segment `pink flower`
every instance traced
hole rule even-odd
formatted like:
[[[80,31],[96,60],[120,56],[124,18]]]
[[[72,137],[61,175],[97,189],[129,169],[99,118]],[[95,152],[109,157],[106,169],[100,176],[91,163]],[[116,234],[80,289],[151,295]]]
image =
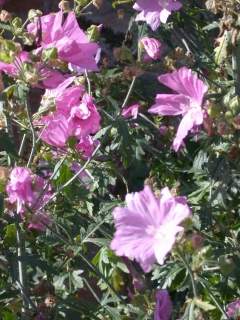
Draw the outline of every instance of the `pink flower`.
[[[85,93],[81,99],[75,102],[74,94],[72,94],[72,99],[68,103],[68,108],[65,108],[64,112],[68,119],[69,127],[70,134],[79,138],[86,137],[87,135],[96,133],[100,128],[100,116],[95,105],[91,96]],[[57,100],[57,109],[59,110],[60,106]],[[75,97],[79,95],[75,94]]]
[[[203,123],[204,113],[202,107],[204,96],[209,88],[189,69],[183,67],[176,71],[162,75],[158,79],[161,83],[178,93],[170,94],[158,94],[156,97],[156,102],[149,110],[150,113],[161,115],[168,115],[172,116],[181,115],[183,116],[182,120],[178,128],[176,136],[173,143],[173,147],[175,151],[178,151],[189,131],[194,129]]]
[[[51,115],[43,117],[36,124],[43,126],[43,128],[41,132],[40,133],[40,137],[43,141],[52,146],[59,147],[64,147],[69,137],[69,125],[67,120],[65,116],[59,113],[56,113]]]
[[[139,104],[135,104],[133,105],[132,105],[128,107],[126,107],[122,110],[121,115],[125,118],[131,118],[136,119],[138,115],[138,113],[140,106]]]
[[[7,201],[12,205],[16,204],[16,211],[14,210],[23,220],[26,212],[28,212],[27,208],[31,208],[31,213],[28,227],[31,229],[36,229],[41,231],[45,230],[47,225],[51,224],[51,219],[43,210],[39,211],[40,207],[47,202],[51,195],[51,186],[46,187],[45,193],[43,191],[46,185],[45,180],[38,176],[33,174],[30,169],[21,167],[15,167],[11,172],[10,176],[10,180],[7,185],[6,189],[8,196]]]
[[[95,148],[98,143],[98,141],[94,141],[90,135],[89,135],[85,137],[80,139],[80,140],[76,146],[76,150],[84,154],[82,155],[87,158],[91,157],[92,154]]]
[[[234,317],[240,316],[240,299],[238,299],[234,301],[227,305],[227,308],[226,312],[229,318],[230,317],[234,319],[236,318]]]
[[[148,55],[148,56],[154,60],[156,60],[160,58],[161,50],[161,45],[160,41],[154,38],[145,37],[140,40],[142,41],[140,41]]]
[[[24,211],[24,206],[25,204],[30,205],[32,202],[34,198],[32,187],[32,180],[31,173],[30,169],[19,167],[15,167],[11,172],[10,177],[10,181],[7,186],[6,189],[7,192],[9,197],[8,198],[9,203],[13,204],[16,203],[17,207],[16,211],[19,215],[20,214]]]
[[[167,254],[171,249],[175,242],[176,235],[184,229],[179,224],[190,215],[190,210],[186,202],[186,197],[173,197],[167,187],[162,190],[160,199],[156,198],[149,186],[145,186],[143,191],[126,195],[126,207],[116,207],[113,212],[116,230],[114,237],[111,244],[111,249],[115,251],[118,256],[124,256],[137,261],[145,272],[149,272],[152,268],[155,261],[162,265]]]
[[[171,300],[169,294],[167,290],[157,290],[156,295],[156,303],[154,315],[154,320],[170,320],[171,318],[172,308],[173,308]]]
[[[74,66],[80,67],[84,70],[94,71],[98,70],[97,65],[95,60],[95,56],[99,48],[97,44],[90,42],[84,32],[80,29],[74,13],[72,12],[69,13],[66,19],[64,19],[63,12],[59,11],[58,13],[45,15],[35,22],[28,25],[28,31],[33,34],[37,35],[41,25],[42,34],[41,39],[40,48],[44,49],[49,48],[56,47],[58,51],[58,57],[64,61],[70,63]]]
[[[67,140],[71,137],[75,137],[79,140],[78,149],[83,151],[87,157],[90,155],[91,149],[94,145],[91,146],[91,138],[88,136],[97,132],[100,128],[100,116],[91,96],[87,94],[82,86],[73,85],[69,87],[69,85],[73,82],[74,77],[67,79],[54,90],[48,90],[44,96],[42,102],[43,106],[45,105],[48,109],[48,104],[52,104],[56,106],[56,111],[50,115],[43,117],[34,124],[43,126],[43,129],[40,134],[41,139],[50,145],[57,147],[65,147]]]
[[[133,7],[136,10],[141,12],[136,16],[136,21],[146,21],[147,24],[151,26],[152,30],[155,31],[160,25],[160,23],[166,23],[168,18],[170,15],[172,11],[176,11],[180,9],[182,5],[179,1],[175,0],[137,0]]]

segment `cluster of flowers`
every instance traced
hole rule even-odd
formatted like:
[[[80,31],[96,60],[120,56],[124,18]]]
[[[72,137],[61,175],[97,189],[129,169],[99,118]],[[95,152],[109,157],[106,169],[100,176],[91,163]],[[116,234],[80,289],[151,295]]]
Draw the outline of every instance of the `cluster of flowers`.
[[[84,86],[74,84],[75,77],[71,75],[72,71],[78,75],[86,71],[95,71],[98,69],[96,59],[99,48],[97,44],[90,42],[85,34],[79,27],[74,13],[70,12],[64,21],[63,11],[57,13],[44,16],[40,18],[36,16],[36,20],[27,26],[29,33],[33,34],[37,43],[37,48],[30,54],[24,51],[19,52],[13,63],[0,62],[0,70],[13,77],[21,77],[21,73],[26,65],[32,62],[32,53],[35,57],[42,54],[45,49],[57,48],[57,60],[66,65],[69,71],[64,73],[57,68],[43,64],[40,59],[34,66],[37,71],[37,76],[35,80],[30,73],[31,78],[30,85],[41,87],[47,89],[42,99],[42,103],[50,113],[33,122],[37,129],[40,125],[39,136],[43,142],[58,148],[65,148],[70,137],[76,138],[75,148],[85,157],[90,157],[96,143],[90,136],[99,130],[100,126],[100,116],[94,103],[93,99],[85,90]],[[43,231],[51,220],[44,210],[40,210],[51,195],[51,191],[42,178],[32,174],[29,168],[16,167],[11,171],[10,180],[6,189],[8,196],[8,200],[12,214],[18,214],[21,219],[26,219],[29,227]]]

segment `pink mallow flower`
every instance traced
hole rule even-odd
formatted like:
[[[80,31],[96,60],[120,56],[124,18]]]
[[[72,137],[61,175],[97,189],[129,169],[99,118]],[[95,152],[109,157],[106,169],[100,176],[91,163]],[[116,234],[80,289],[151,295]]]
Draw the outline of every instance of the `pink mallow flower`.
[[[158,78],[159,82],[177,92],[172,94],[157,94],[155,103],[148,111],[153,114],[175,116],[182,115],[183,117],[178,128],[176,136],[173,143],[173,150],[178,151],[189,131],[194,131],[198,126],[202,125],[204,118],[204,111],[202,107],[204,96],[208,89],[207,85],[194,74],[193,74],[191,70],[185,67],[183,67],[173,72],[162,75]]]
[[[50,115],[42,117],[40,121],[34,123],[37,125],[41,125],[43,128],[40,133],[40,138],[49,145],[61,148],[65,147],[67,141],[69,137],[69,127],[68,122],[65,116],[59,113],[55,113]]]
[[[170,320],[173,307],[171,299],[167,290],[157,290],[156,295],[156,304],[154,314],[154,320]]]
[[[116,207],[113,212],[116,230],[114,237],[111,243],[111,248],[119,256],[125,256],[132,260],[135,259],[141,266],[144,272],[150,272],[155,262],[163,264],[167,254],[171,249],[175,242],[177,234],[185,229],[179,225],[183,220],[190,216],[190,210],[187,204],[185,197],[176,197],[172,196],[168,188],[164,188],[161,192],[160,198],[156,198],[149,186],[145,186],[141,192],[127,194],[126,199],[126,207]]]
[[[61,11],[55,14],[51,13],[40,18],[36,18],[36,22],[30,23],[27,28],[29,32],[37,36],[39,31],[42,30],[41,40],[38,50],[56,47],[58,51],[58,57],[62,60],[74,66],[82,68],[82,70],[97,71],[98,69],[95,59],[95,57],[98,51],[99,47],[96,43],[90,42],[84,32],[79,27],[75,14],[73,12],[69,12],[65,20],[64,17],[64,13]]]
[[[137,118],[140,106],[137,102],[136,104],[126,107],[122,110],[121,114],[124,118],[128,119],[129,118],[135,119]]]
[[[166,23],[168,18],[170,15],[172,11],[176,11],[180,9],[182,5],[179,1],[175,0],[137,0],[133,7],[136,10],[141,12],[136,16],[136,21],[146,21],[146,22],[152,29],[154,31],[159,27],[161,23]]]
[[[160,41],[154,38],[145,37],[141,39],[140,42],[144,48],[147,54],[150,58],[154,60],[158,60],[160,57],[161,53],[161,49],[162,45],[161,45]]]
[[[31,170],[27,168],[21,167],[15,167],[11,172],[10,176],[10,180],[7,185],[6,189],[8,196],[7,200],[11,206],[12,214],[16,213],[16,214],[20,215],[21,219],[24,219],[26,213],[30,214],[27,209],[28,208],[30,209],[31,213],[30,217],[28,221],[28,227],[31,229],[36,229],[41,231],[45,230],[47,225],[51,224],[51,219],[43,210],[39,211],[40,207],[46,203],[51,196],[51,187],[46,185],[46,183],[44,179],[36,175],[32,174]],[[14,205],[16,205],[16,209],[14,209]],[[43,192],[44,188],[46,190]]]
[[[91,157],[92,154],[94,150],[99,143],[99,141],[94,141],[92,137],[89,135],[85,137],[80,139],[80,140],[76,146],[76,150],[82,153],[84,157],[88,158]]]
[[[232,319],[239,319],[236,317],[240,316],[240,299],[238,299],[234,301],[227,305],[227,309],[226,312],[229,318],[230,317]]]
[[[43,98],[42,103],[47,108],[49,104],[55,106],[56,110],[52,114],[42,117],[39,121],[35,121],[35,125],[41,125],[43,128],[40,133],[40,138],[51,146],[60,147],[65,147],[67,140],[71,137],[75,137],[78,141],[80,145],[78,145],[79,149],[82,149],[86,156],[89,156],[90,152],[90,134],[95,134],[100,128],[100,122],[101,118],[94,103],[93,98],[85,92],[83,87],[78,85],[68,86],[73,82],[74,78],[69,78],[63,82],[60,86],[53,90],[48,90],[46,94]]]
[[[10,181],[7,186],[6,190],[8,194],[8,199],[9,203],[13,204],[16,203],[16,210],[17,214],[21,214],[24,210],[24,206],[25,204],[29,206],[30,206],[34,199],[34,196],[32,188],[32,178],[31,174],[32,174],[30,169],[19,167],[15,167],[11,172],[10,177]]]

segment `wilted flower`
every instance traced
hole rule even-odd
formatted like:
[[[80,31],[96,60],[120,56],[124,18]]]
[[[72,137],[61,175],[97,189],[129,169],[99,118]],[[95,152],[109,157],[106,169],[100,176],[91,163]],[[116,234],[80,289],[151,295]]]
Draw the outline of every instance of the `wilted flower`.
[[[115,222],[116,231],[110,247],[115,251],[118,256],[124,256],[137,261],[145,272],[149,272],[156,261],[162,265],[167,254],[175,243],[176,235],[184,229],[179,224],[190,215],[190,210],[187,204],[185,197],[173,197],[167,187],[162,190],[160,199],[156,198],[149,186],[145,186],[141,192],[127,194],[126,199],[126,207],[118,207],[114,209],[113,214]]]
[[[154,38],[153,38],[146,37],[142,38],[140,42],[143,46],[148,55],[151,59],[156,60],[160,58],[161,52],[161,45],[160,41]]]
[[[193,74],[191,70],[185,67],[183,67],[176,71],[162,75],[158,79],[161,83],[178,93],[168,94],[158,94],[156,97],[156,102],[149,110],[150,113],[161,115],[169,115],[171,116],[182,115],[183,118],[178,128],[177,134],[174,140],[173,145],[174,150],[178,151],[189,131],[194,129],[202,124],[204,119],[204,111],[202,107],[204,96],[208,88],[197,76]]]
[[[136,104],[126,107],[122,110],[121,115],[125,118],[131,118],[136,119],[138,115],[138,113],[140,106],[137,102]]]
[[[57,48],[59,58],[64,61],[70,63],[75,66],[81,67],[83,72],[85,70],[94,71],[98,70],[95,58],[99,47],[96,43],[90,42],[84,32],[80,28],[77,21],[75,14],[72,12],[68,13],[66,20],[63,17],[64,13],[61,11],[55,14],[49,14],[36,19],[36,22],[28,24],[28,31],[33,34],[37,36],[41,24],[41,29],[42,33],[40,47],[38,50],[50,48],[54,47]]]
[[[38,176],[33,174],[30,169],[22,167],[15,167],[11,172],[10,176],[10,180],[7,185],[6,189],[8,196],[7,201],[11,204],[16,206],[16,212],[23,219],[28,207],[31,211],[31,214],[29,224],[29,228],[36,229],[42,231],[46,229],[46,225],[51,224],[51,219],[43,210],[39,211],[40,207],[47,202],[51,195],[51,187],[46,185],[45,180]],[[46,189],[43,193],[43,191],[46,186]]]
[[[234,319],[237,319],[238,316],[240,316],[240,299],[238,299],[234,301],[227,305],[227,309],[226,312],[229,318],[230,317]]]
[[[156,303],[154,315],[154,320],[170,320],[173,306],[168,292],[167,290],[157,290],[156,295]]]
[[[168,18],[172,11],[176,11],[180,9],[182,5],[179,1],[175,0],[161,0],[163,1],[155,0],[137,0],[133,7],[136,10],[141,12],[136,16],[136,21],[146,21],[147,24],[151,26],[152,30],[155,31],[160,25],[160,23],[166,23]]]

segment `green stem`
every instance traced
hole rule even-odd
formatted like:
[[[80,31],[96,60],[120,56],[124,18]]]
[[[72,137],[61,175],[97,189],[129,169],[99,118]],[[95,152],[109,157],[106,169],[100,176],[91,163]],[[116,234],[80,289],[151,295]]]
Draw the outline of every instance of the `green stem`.
[[[122,105],[121,108],[122,110],[125,106],[126,107],[127,104],[133,90],[136,80],[136,78],[138,77],[134,76],[130,85],[128,92]]]
[[[185,257],[182,253],[180,249],[177,249],[177,253],[181,259],[189,274],[191,281],[193,292],[194,297],[197,298],[198,296],[196,287],[195,282],[194,275],[191,268],[189,264],[185,258]]]
[[[20,227],[17,221],[16,225],[17,233],[16,232],[17,238],[17,249],[18,265],[19,283],[19,287],[23,301],[22,312],[22,319],[25,320],[26,318],[26,313],[29,307],[28,300],[26,297],[27,288],[26,281],[26,267],[24,262],[25,250],[25,241]]]

